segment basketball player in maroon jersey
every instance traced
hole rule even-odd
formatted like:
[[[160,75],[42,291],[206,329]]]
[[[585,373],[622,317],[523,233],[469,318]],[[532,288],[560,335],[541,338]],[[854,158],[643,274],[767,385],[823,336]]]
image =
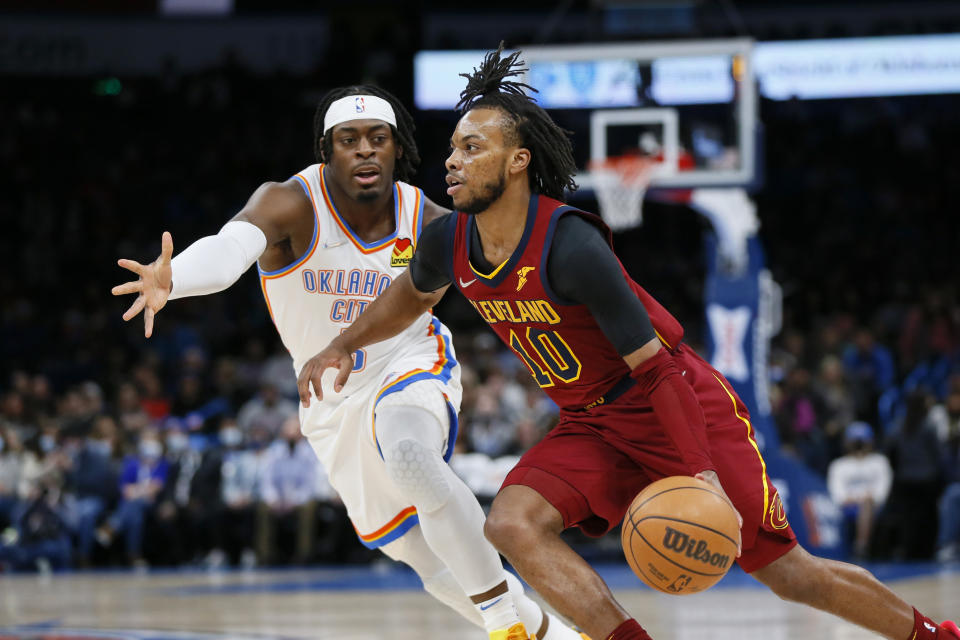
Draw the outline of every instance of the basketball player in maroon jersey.
[[[740,566],[782,598],[819,608],[894,640],[955,640],[960,634],[954,622],[939,625],[910,606],[861,567],[812,556],[798,545],[754,439],[747,411],[726,380],[682,342],[683,328],[669,313],[628,276],[611,249],[611,235],[599,218],[562,204],[564,188],[573,188],[575,167],[567,135],[523,91],[524,85],[506,79],[518,73],[517,53],[501,60],[500,51],[489,54],[480,69],[471,74],[459,105],[462,115],[451,140],[447,180],[455,211],[425,228],[410,267],[351,327],[303,367],[299,380],[301,397],[309,399],[309,384],[321,396],[320,375],[327,366],[340,368],[333,390],[339,391],[351,370],[351,351],[396,334],[454,284],[511,349],[526,363],[537,382],[562,409],[558,426],[521,458],[496,498],[485,527],[486,535],[546,600],[597,640],[650,640],[640,625],[616,602],[600,576],[559,537],[564,528],[576,526],[591,535],[602,535],[619,523],[634,496],[651,482],[665,476],[688,475],[706,480],[728,496],[742,517]]]

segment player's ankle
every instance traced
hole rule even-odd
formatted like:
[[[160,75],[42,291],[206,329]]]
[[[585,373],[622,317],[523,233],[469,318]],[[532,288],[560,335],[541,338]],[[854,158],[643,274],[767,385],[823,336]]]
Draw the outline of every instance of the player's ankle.
[[[911,635],[906,640],[952,640],[951,635],[940,628],[940,626],[931,619],[924,615],[914,608],[914,628]]]
[[[635,619],[629,619],[616,628],[605,640],[652,640],[645,630],[639,624]]]
[[[473,604],[483,620],[487,632],[508,628],[520,621],[519,615],[512,596],[509,591],[492,597],[485,601]]]

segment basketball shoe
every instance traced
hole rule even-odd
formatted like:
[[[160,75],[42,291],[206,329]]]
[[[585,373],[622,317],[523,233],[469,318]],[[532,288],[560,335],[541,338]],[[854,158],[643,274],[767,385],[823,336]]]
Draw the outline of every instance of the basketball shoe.
[[[490,640],[536,640],[527,633],[524,623],[517,623],[508,628],[510,629],[492,631],[489,636]]]
[[[945,630],[953,635],[960,640],[960,628],[954,621],[947,620],[942,622],[940,626]]]

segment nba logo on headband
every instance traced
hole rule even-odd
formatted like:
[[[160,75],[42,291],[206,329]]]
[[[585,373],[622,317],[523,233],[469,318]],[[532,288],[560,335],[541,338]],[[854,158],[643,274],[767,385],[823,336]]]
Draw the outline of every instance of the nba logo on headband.
[[[388,101],[377,96],[367,94],[363,95],[351,95],[334,101],[328,109],[324,117],[324,133],[337,124],[355,120],[372,119],[381,120],[395,127],[397,126],[396,116],[392,107]]]

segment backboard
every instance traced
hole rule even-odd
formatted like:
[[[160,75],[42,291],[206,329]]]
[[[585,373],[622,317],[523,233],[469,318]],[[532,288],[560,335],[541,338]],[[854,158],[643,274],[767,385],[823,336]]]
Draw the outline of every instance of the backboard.
[[[650,188],[684,189],[705,186],[741,186],[753,182],[757,157],[757,104],[751,53],[754,43],[748,39],[729,40],[520,47],[528,69],[524,81],[538,89],[535,99],[564,125],[573,130],[578,162],[583,170],[577,181],[588,191],[592,186],[586,164],[617,156],[642,154],[663,163]]]

